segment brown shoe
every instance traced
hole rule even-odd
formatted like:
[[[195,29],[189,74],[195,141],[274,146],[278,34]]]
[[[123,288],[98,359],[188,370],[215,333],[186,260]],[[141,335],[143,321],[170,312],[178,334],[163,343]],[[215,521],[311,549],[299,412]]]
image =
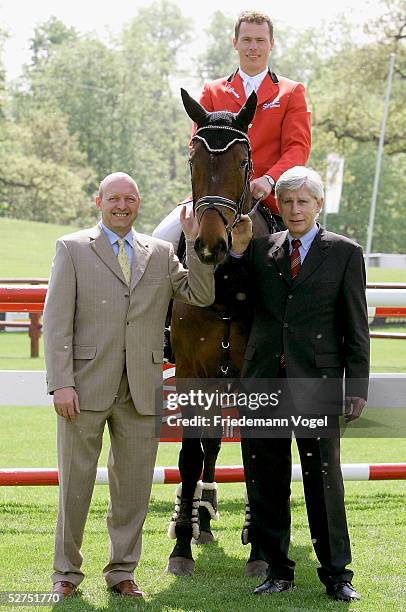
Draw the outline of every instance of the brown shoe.
[[[60,601],[64,599],[72,597],[76,595],[77,587],[72,583],[68,581],[59,581],[53,584],[52,595],[58,595]]]
[[[125,596],[136,598],[142,598],[145,594],[142,592],[134,581],[135,580],[124,580],[115,585],[109,589],[111,592]]]

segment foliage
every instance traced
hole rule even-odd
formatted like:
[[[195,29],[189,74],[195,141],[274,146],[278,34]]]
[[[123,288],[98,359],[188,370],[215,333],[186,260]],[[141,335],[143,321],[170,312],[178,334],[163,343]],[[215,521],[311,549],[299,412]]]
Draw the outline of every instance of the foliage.
[[[77,138],[69,134],[64,116],[57,112],[49,114],[39,110],[30,112],[20,123],[5,122],[0,149],[0,215],[20,219],[40,220],[47,222],[57,222],[74,223],[80,221],[89,221],[89,215],[83,214],[87,206],[88,198],[82,186],[90,179],[92,172],[86,165],[84,155],[77,149]]]
[[[226,15],[222,11],[218,10],[210,17],[209,24],[205,29],[205,33],[208,41],[206,49],[198,58],[198,70],[201,80],[213,80],[232,73],[238,66],[238,57],[231,43],[234,33],[234,19]]]
[[[190,23],[172,0],[159,0],[140,9],[116,37],[102,40],[94,34],[78,32],[53,17],[36,27],[31,43],[32,57],[21,79],[7,86],[7,104],[1,102],[4,85],[0,64],[0,122],[3,111],[3,129],[0,138],[0,215],[82,225],[92,219],[81,211],[88,210],[99,182],[107,174],[116,170],[126,171],[136,178],[142,193],[142,206],[138,227],[148,233],[168,211],[190,191],[187,161],[190,124],[181,104],[177,86],[186,80],[184,65],[189,43],[194,35]],[[328,218],[329,228],[346,233],[365,244],[377,145],[381,127],[389,54],[395,51],[396,60],[375,226],[374,251],[403,251],[406,137],[406,108],[404,104],[406,81],[406,0],[382,0],[382,14],[377,20],[366,23],[362,37],[345,15],[317,30],[313,28],[297,30],[275,27],[276,44],[271,56],[271,66],[277,73],[305,83],[313,120],[313,143],[310,163],[324,175],[327,153],[337,152],[345,156],[344,184],[340,214]],[[218,9],[211,17],[206,32],[206,47],[196,60],[200,81],[230,74],[237,67],[237,57],[231,45],[234,20]]]

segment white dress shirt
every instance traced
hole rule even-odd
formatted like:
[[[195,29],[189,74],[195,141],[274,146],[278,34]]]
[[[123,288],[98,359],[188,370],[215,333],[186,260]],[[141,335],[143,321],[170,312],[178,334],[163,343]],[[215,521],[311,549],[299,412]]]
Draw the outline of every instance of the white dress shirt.
[[[257,75],[251,76],[246,73],[239,67],[239,73],[242,80],[247,99],[252,92],[253,91],[257,92],[263,80],[268,72],[268,67],[263,71]]]

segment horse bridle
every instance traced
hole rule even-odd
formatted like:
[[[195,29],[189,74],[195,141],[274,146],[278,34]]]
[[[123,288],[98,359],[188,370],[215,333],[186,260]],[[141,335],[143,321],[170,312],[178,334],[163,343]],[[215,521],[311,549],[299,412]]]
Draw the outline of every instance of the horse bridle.
[[[207,125],[198,129],[192,139],[192,143],[196,140],[201,141],[209,153],[220,154],[226,152],[231,146],[237,142],[241,142],[247,145],[248,153],[248,163],[245,169],[244,183],[242,192],[240,198],[236,201],[220,196],[214,195],[201,197],[195,202],[193,197],[193,208],[195,215],[200,208],[205,207],[201,214],[200,221],[206,211],[211,209],[216,211],[223,220],[227,233],[230,233],[240,218],[242,213],[244,201],[249,187],[249,181],[252,171],[252,157],[249,139],[246,133],[230,126]],[[205,130],[226,130],[234,133],[239,136],[231,139],[223,148],[215,148],[211,147],[205,138],[200,133]],[[234,217],[232,224],[230,226],[226,217],[222,211],[222,207],[233,211]]]

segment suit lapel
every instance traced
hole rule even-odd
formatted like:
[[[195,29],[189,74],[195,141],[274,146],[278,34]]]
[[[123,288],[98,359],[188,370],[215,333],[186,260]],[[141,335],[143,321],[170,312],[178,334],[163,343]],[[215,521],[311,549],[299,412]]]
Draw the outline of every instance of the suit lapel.
[[[257,92],[257,108],[267,102],[275,104],[277,108],[280,105],[278,97],[279,95],[279,84],[274,83],[269,73],[268,73],[263,80]]]
[[[308,253],[300,270],[293,283],[293,287],[295,288],[304,282],[321,264],[328,255],[330,244],[326,232],[324,228],[320,228],[318,233],[312,243]]]
[[[133,229],[133,245],[134,253],[131,278],[131,291],[133,290],[142,277],[146,269],[149,260],[151,256],[151,246],[148,241],[144,236],[140,237]]]
[[[117,258],[106,235],[100,227],[96,226],[90,230],[90,246],[98,256],[117,277],[125,284],[127,284]]]
[[[272,257],[280,273],[288,284],[291,285],[292,281],[290,269],[289,248],[288,237],[288,231],[283,231],[278,237],[275,241],[268,253],[269,257]]]
[[[226,81],[225,86],[225,90],[227,94],[231,96],[236,103],[241,107],[245,104],[246,100],[245,92],[242,80],[238,71],[230,78],[230,79]]]
[[[273,104],[277,107],[280,105],[278,97],[280,89],[279,88],[279,84],[274,82],[271,77],[269,71],[263,80],[257,92],[257,108],[267,102]],[[234,100],[241,107],[246,103],[246,96],[242,80],[238,70],[225,82],[225,90]]]

